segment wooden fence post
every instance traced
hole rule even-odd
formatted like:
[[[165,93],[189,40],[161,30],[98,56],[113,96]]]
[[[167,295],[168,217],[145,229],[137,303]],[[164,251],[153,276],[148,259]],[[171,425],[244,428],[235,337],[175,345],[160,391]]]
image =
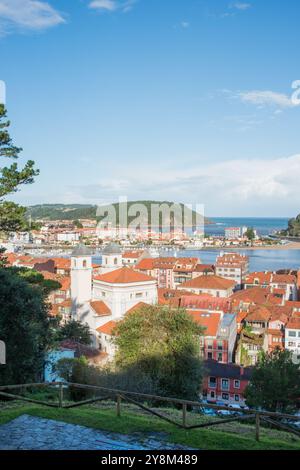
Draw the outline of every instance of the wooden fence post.
[[[256,413],[255,416],[256,435],[256,441],[259,441],[260,439],[260,417],[259,413]]]
[[[63,406],[63,385],[61,382],[59,385],[59,407],[62,408]]]
[[[182,423],[184,427],[186,427],[187,415],[187,407],[186,403],[183,403],[182,408]]]
[[[121,415],[121,396],[119,395],[117,395],[116,407],[117,411],[117,416],[120,417]]]

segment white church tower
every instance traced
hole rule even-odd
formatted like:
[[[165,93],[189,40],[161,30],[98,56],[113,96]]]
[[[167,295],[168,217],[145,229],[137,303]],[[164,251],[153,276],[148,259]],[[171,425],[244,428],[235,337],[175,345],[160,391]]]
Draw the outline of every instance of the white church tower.
[[[87,305],[90,301],[92,297],[92,258],[89,249],[83,245],[78,245],[71,254],[71,289],[72,311],[73,318],[79,321],[82,321],[85,314],[85,310],[87,310]]]
[[[120,246],[114,243],[113,243],[105,247],[105,248],[102,253],[102,260],[101,273],[106,273],[120,268],[123,266],[122,261],[122,252]]]

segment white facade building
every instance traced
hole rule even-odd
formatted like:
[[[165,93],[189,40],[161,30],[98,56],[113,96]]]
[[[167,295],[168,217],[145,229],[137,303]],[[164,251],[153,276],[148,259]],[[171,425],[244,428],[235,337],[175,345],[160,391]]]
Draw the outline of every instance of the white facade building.
[[[109,270],[95,277],[92,281],[92,259],[88,249],[83,246],[79,246],[74,250],[71,260],[71,283],[72,317],[78,321],[83,323],[87,323],[91,331],[93,342],[93,346],[99,347],[109,355],[114,354],[114,349],[108,347],[107,343],[109,334],[102,333],[100,328],[108,331],[110,326],[114,323],[122,319],[129,310],[141,302],[147,304],[156,304],[158,299],[157,286],[157,281],[149,276],[127,267],[123,267],[115,269],[111,269],[111,263],[116,259],[116,266],[120,262],[122,266],[122,255],[117,252],[111,247],[104,254],[107,258],[106,266]]]

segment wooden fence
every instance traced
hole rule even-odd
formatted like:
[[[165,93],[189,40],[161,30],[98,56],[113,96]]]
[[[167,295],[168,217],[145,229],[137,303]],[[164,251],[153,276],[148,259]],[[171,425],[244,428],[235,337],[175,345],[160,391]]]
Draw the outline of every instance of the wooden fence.
[[[237,410],[224,406],[199,402],[139,393],[90,385],[66,382],[45,382],[41,383],[35,383],[0,386],[0,396],[55,408],[68,409],[106,400],[113,399],[116,404],[116,414],[120,418],[122,409],[122,402],[128,402],[151,414],[176,426],[187,430],[201,428],[216,426],[235,421],[248,421],[255,426],[255,437],[258,442],[260,438],[260,426],[262,422],[300,437],[300,431],[292,427],[289,422],[295,422],[300,420],[299,416],[281,413],[269,412],[251,409],[241,409]],[[204,423],[188,425],[187,409],[200,411],[206,408],[216,410],[224,410],[232,412],[231,416],[214,420]],[[58,402],[56,403],[37,400],[19,394],[8,392],[8,390],[18,390],[22,391],[35,387],[39,388],[54,387],[58,390]],[[70,387],[94,392],[95,395],[101,393],[101,396],[95,396],[92,398],[70,403],[64,402],[64,391]],[[149,402],[172,404],[182,409],[182,417],[181,422],[176,421],[166,416],[157,408],[150,408]]]

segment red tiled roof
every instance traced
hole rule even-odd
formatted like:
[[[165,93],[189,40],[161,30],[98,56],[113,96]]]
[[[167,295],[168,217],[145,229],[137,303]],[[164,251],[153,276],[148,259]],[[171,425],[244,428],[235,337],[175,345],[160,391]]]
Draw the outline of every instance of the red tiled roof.
[[[94,280],[113,284],[125,284],[155,281],[155,279],[147,275],[134,270],[127,267],[123,267],[96,277],[95,276]]]
[[[281,284],[296,284],[297,281],[295,276],[288,274],[274,274],[272,277],[272,283]]]
[[[214,272],[215,270],[213,265],[205,264],[197,264],[195,269],[194,270],[195,272],[199,272],[203,273],[208,272]]]
[[[97,315],[102,316],[111,315],[112,312],[111,311],[109,307],[102,301],[91,301],[90,304],[93,309]]]
[[[230,297],[234,304],[238,304],[239,302],[246,303],[263,304],[267,301],[270,291],[266,289],[259,287],[252,287],[254,288],[245,289],[235,293]]]
[[[245,279],[245,284],[256,284],[254,283],[258,281],[259,285],[262,284],[269,284],[271,280],[273,272],[252,272],[247,275]]]
[[[216,311],[218,310],[227,313],[231,312],[231,301],[227,298],[217,298],[212,296],[208,294],[203,294],[199,295],[182,295],[180,302],[180,306],[185,308],[194,309],[210,311]]]
[[[271,313],[269,309],[263,306],[255,306],[255,307],[251,309],[249,314],[247,315],[246,320],[248,322],[260,322],[260,321],[264,322],[268,322],[271,316]]]
[[[152,258],[144,258],[136,265],[136,269],[141,270],[150,270],[154,269],[154,259]]]
[[[180,284],[179,288],[195,288],[202,289],[223,290],[227,290],[235,286],[235,282],[218,276],[212,275],[206,276],[199,276],[182,284]]]
[[[196,323],[206,329],[204,331],[204,336],[206,336],[215,337],[217,334],[219,325],[221,318],[221,313],[193,312],[195,311],[188,310],[188,312]]]
[[[115,321],[109,321],[97,329],[98,332],[108,335],[111,335],[113,331],[117,325],[117,322]]]
[[[294,318],[294,317],[290,319],[286,326],[287,329],[295,329],[300,330],[300,318]]]

